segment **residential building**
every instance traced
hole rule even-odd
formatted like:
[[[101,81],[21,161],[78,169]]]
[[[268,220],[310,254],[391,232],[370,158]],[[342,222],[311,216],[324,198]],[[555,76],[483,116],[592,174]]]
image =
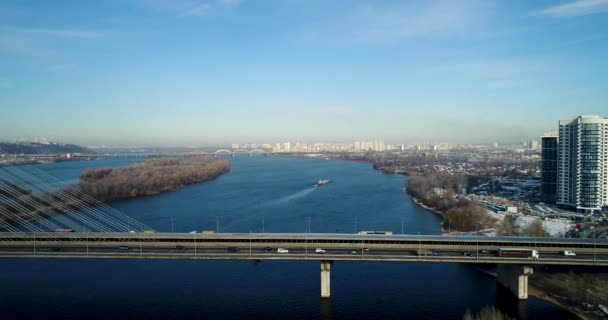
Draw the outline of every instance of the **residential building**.
[[[559,124],[558,169],[557,204],[572,208],[579,212],[590,213],[597,212],[608,205],[608,119],[593,115],[591,116],[580,116],[572,120],[562,120]]]
[[[542,201],[549,203],[555,203],[557,199],[557,186],[558,174],[557,170],[558,166],[558,131],[551,131],[544,134],[541,139],[541,197]]]

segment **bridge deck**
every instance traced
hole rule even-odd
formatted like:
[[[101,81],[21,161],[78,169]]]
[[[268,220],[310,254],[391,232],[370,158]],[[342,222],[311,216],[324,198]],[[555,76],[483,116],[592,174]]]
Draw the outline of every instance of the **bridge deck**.
[[[308,234],[204,234],[158,233],[150,234],[132,233],[0,233],[0,257],[86,258],[138,258],[171,259],[305,260],[370,261],[517,264],[540,264],[608,266],[608,241],[591,239],[525,238],[509,237],[456,237],[401,235]],[[504,257],[497,255],[500,248],[534,249],[540,252],[540,258]],[[573,258],[559,255],[565,250],[571,250],[577,253]],[[277,248],[285,248],[290,251],[286,254],[275,252]],[[327,250],[324,254],[314,254],[316,248]]]

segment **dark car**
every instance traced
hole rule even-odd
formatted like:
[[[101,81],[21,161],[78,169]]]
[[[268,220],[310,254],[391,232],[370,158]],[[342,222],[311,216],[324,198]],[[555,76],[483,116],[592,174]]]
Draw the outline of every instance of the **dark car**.
[[[236,247],[229,247],[228,250],[229,253],[235,253],[239,252],[239,249]]]
[[[265,247],[264,250],[266,252],[272,252],[273,250],[273,248],[269,247]]]

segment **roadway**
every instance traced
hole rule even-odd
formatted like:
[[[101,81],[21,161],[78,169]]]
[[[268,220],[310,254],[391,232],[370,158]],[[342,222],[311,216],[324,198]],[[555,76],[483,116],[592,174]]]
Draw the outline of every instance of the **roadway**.
[[[0,257],[7,258],[97,258],[124,259],[191,259],[214,260],[306,260],[321,261],[325,260],[340,261],[381,261],[457,263],[523,264],[582,265],[608,266],[608,253],[594,254],[578,254],[574,257],[566,257],[555,251],[540,251],[540,258],[499,257],[497,251],[487,250],[474,251],[452,250],[436,250],[434,254],[427,250],[422,250],[419,256],[417,250],[406,248],[400,250],[394,249],[375,250],[358,246],[350,248],[323,248],[326,252],[321,254],[315,253],[315,247],[307,248],[290,248],[288,253],[277,253],[277,247],[255,247],[251,246],[229,247],[220,246],[210,247],[190,247],[181,245],[173,246],[149,247],[144,243],[134,246],[123,246],[93,245],[85,246],[47,245],[40,243],[36,247],[30,246],[0,246]]]

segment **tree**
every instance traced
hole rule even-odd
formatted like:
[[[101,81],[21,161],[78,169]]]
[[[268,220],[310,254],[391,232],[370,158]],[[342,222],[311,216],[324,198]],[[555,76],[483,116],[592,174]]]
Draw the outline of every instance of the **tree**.
[[[476,204],[470,203],[466,206],[451,209],[446,212],[443,225],[444,225],[444,230],[448,225],[448,228],[464,232],[477,231],[488,227],[492,227],[495,223],[495,220],[487,214],[486,209]]]
[[[478,314],[474,315],[468,309],[463,318],[463,320],[507,320],[511,319],[510,317],[493,306],[487,306],[483,308]]]
[[[528,236],[535,237],[548,237],[549,235],[547,231],[544,228],[541,221],[539,220],[534,220],[528,227],[527,232],[526,232]]]
[[[518,228],[515,222],[517,218],[515,215],[507,214],[506,214],[503,220],[499,225],[498,229],[497,230],[497,235],[502,236],[514,236],[518,235]]]

